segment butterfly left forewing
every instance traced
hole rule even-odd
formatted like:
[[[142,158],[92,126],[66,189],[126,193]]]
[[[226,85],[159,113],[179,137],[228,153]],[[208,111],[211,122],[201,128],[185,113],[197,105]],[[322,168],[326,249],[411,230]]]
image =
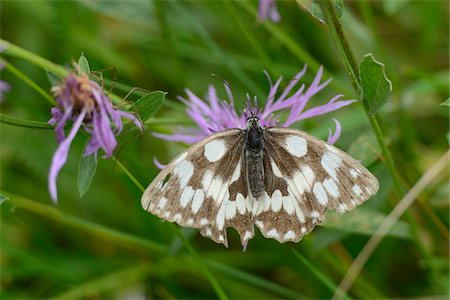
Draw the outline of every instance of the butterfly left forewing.
[[[226,227],[234,227],[239,232],[242,241],[248,240],[254,235],[252,222],[250,221],[248,189],[245,182],[241,177],[245,168],[242,158],[244,151],[244,140],[242,136],[242,130],[235,129],[219,132],[192,146],[167,165],[153,181],[143,194],[141,201],[143,208],[158,216],[171,222],[175,222],[183,226],[199,228],[201,234],[227,246],[227,240]]]
[[[357,161],[344,152],[333,146],[328,145],[323,141],[304,132],[289,128],[273,127],[267,129],[265,135],[264,169],[265,177],[265,192],[256,209],[255,222],[264,236],[275,239],[281,242],[290,241],[298,241],[306,234],[323,221],[326,209],[334,209],[341,213],[352,209],[366,200],[376,193],[378,189],[378,181],[370,172]]]

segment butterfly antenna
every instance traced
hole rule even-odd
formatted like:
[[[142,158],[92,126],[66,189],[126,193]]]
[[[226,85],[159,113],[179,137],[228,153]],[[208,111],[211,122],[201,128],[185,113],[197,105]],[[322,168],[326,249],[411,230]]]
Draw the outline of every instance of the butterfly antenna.
[[[222,81],[223,84],[230,90],[230,94],[233,95],[233,91],[229,83],[224,79],[220,76],[216,74],[212,73],[211,76],[216,79]],[[246,107],[246,109],[252,113],[251,107],[249,107],[247,102],[243,101],[241,97],[238,97],[239,101]]]

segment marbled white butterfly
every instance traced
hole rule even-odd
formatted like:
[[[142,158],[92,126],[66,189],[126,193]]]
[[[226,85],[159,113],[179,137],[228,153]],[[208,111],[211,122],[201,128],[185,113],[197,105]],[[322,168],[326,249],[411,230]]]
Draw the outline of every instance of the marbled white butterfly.
[[[182,226],[199,228],[202,235],[228,247],[226,228],[231,227],[236,229],[244,246],[254,235],[254,223],[264,236],[274,239],[282,243],[288,241],[298,242],[318,224],[322,222],[327,209],[336,210],[341,213],[351,210],[378,192],[378,179],[357,161],[341,150],[317,138],[299,130],[283,127],[263,127],[255,115],[247,119],[247,129],[231,129],[218,132],[195,144],[180,154],[162,170],[145,191],[141,201],[144,209],[166,220],[177,223]]]

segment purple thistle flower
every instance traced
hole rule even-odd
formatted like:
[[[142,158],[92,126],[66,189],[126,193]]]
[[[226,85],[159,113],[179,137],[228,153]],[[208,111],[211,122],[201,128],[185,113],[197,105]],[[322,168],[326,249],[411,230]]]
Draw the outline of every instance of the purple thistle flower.
[[[276,6],[275,0],[260,0],[259,3],[258,13],[259,21],[263,21],[267,19],[269,19],[274,22],[276,23],[280,21],[282,19],[281,18]]]
[[[339,100],[343,95],[337,95],[325,104],[305,109],[311,98],[328,85],[331,79],[324,82],[320,83],[323,71],[323,67],[320,67],[312,83],[307,87],[303,83],[295,89],[294,88],[306,72],[307,66],[305,66],[289,83],[279,96],[276,96],[282,78],[279,78],[277,82],[273,84],[267,72],[265,72],[270,84],[270,87],[266,103],[262,109],[258,109],[258,104],[255,97],[252,102],[248,95],[247,106],[253,111],[258,111],[258,115],[262,126],[281,126],[288,127],[299,121],[328,113],[350,104],[358,100]],[[172,135],[156,133],[152,133],[157,137],[169,141],[177,141],[192,144],[197,142],[205,138],[215,132],[232,128],[237,128],[244,129],[247,124],[247,119],[250,113],[245,110],[240,114],[237,113],[234,106],[234,99],[229,88],[226,84],[224,85],[228,95],[228,102],[219,99],[213,86],[209,86],[207,97],[207,102],[201,99],[188,89],[186,91],[189,100],[179,97],[179,98],[187,107],[186,111],[193,121],[198,125],[199,129],[181,129]],[[334,144],[340,136],[341,128],[340,124],[336,119],[332,119],[336,122],[336,129],[333,135],[330,129],[327,143]],[[288,114],[285,121],[280,121],[280,116]]]
[[[51,88],[56,98],[57,106],[51,109],[52,117],[48,123],[55,126],[56,137],[59,145],[53,157],[48,179],[49,190],[52,199],[56,204],[57,200],[57,192],[56,181],[59,171],[66,162],[70,146],[81,127],[90,135],[90,139],[84,153],[85,156],[94,154],[97,159],[97,153],[101,148],[105,154],[103,158],[108,158],[112,156],[113,151],[117,145],[115,136],[121,133],[123,126],[121,118],[124,117],[130,120],[142,131],[143,127],[139,120],[132,114],[128,112],[117,110],[105,94],[101,86],[95,82],[89,79],[89,75],[85,74],[81,75],[76,75],[72,73],[65,77],[61,85]],[[64,129],[68,121],[74,122],[69,134],[65,137]]]

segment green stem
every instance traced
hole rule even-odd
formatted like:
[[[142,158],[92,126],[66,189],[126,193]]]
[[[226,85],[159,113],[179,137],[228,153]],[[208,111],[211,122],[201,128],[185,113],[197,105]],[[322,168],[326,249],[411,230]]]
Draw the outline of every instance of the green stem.
[[[114,155],[113,158],[115,161],[115,162],[124,173],[125,173],[141,192],[144,192],[145,190],[144,186],[138,181],[136,177],[132,175],[132,173],[117,159]]]
[[[13,74],[27,84],[33,89],[40,94],[53,105],[55,105],[55,101],[52,96],[45,91],[38,85],[27,76],[19,70],[9,63],[5,63],[5,70],[7,70]]]
[[[102,225],[91,222],[70,214],[62,212],[54,207],[30,200],[8,192],[0,191],[1,194],[10,198],[6,203],[11,203],[17,208],[25,210],[53,221],[71,226],[103,239],[108,240],[118,245],[133,249],[139,252],[144,252],[148,253],[149,250],[159,254],[164,254],[168,252],[168,248],[164,245],[160,245],[155,242],[110,229]]]
[[[355,58],[343,31],[342,26],[334,8],[333,4],[331,0],[319,1],[320,4],[324,12],[326,22],[329,27],[331,35],[342,58],[353,86],[360,100],[362,100],[363,95],[359,75],[359,69]],[[386,161],[386,163],[393,179],[396,190],[400,197],[405,194],[400,181],[398,172],[393,161],[393,159],[387,147],[385,139],[376,117],[371,115],[366,111],[368,118]]]
[[[38,129],[54,129],[54,126],[51,125],[46,122],[42,122],[29,120],[22,120],[11,117],[7,115],[3,114],[0,113],[0,123],[2,123],[16,126],[21,127],[31,128]]]
[[[367,116],[371,125],[372,129],[381,148],[381,150],[384,156],[390,173],[393,178],[393,182],[397,192],[400,196],[404,195],[404,190],[400,181],[397,170],[396,170],[394,162],[386,143],[383,134],[376,116],[374,115],[367,114]]]
[[[206,277],[207,277],[216,293],[219,299],[220,299],[224,300],[229,299],[225,292],[217,280],[210,271],[203,259],[201,258],[186,238],[178,227],[174,224],[172,224],[174,230],[185,246],[191,254],[197,261],[202,269]]]
[[[330,30],[331,36],[336,46],[339,53],[344,60],[344,63],[348,74],[354,89],[359,98],[362,99],[362,89],[359,78],[359,70],[355,58],[346,38],[339,19],[336,12],[333,4],[331,0],[325,1],[319,1],[323,11],[324,11],[326,23],[327,23]]]
[[[48,70],[61,76],[66,76],[69,72],[67,69],[35,54],[20,47],[2,39],[0,39],[0,47],[4,47],[3,54],[10,55],[19,58],[23,59],[43,68]]]

